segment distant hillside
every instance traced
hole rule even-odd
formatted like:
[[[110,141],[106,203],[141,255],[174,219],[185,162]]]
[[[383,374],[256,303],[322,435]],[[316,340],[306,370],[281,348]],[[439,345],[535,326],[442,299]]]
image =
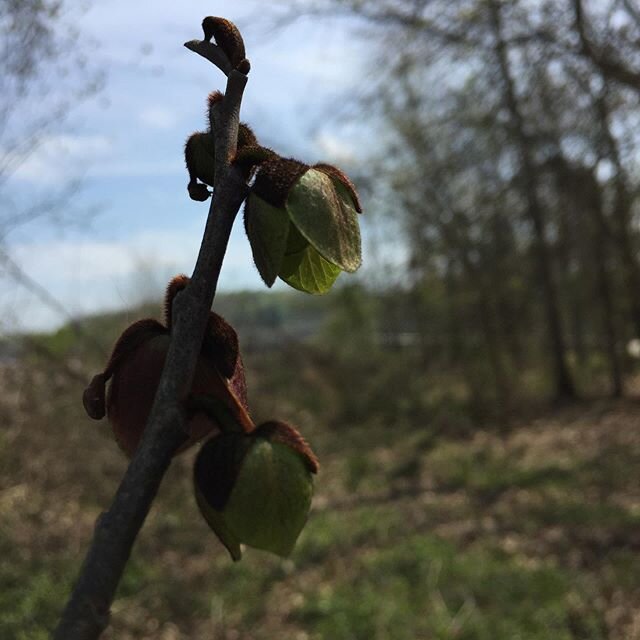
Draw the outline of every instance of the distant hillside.
[[[261,350],[292,342],[306,341],[316,335],[327,321],[332,305],[328,297],[300,296],[294,292],[245,291],[217,295],[214,309],[229,321],[237,330],[244,350]],[[123,329],[138,319],[146,317],[162,318],[162,303],[160,299],[157,304],[145,304],[129,310],[92,315],[67,324],[50,334],[36,334],[28,336],[9,336],[0,341],[0,360],[12,360],[22,352],[25,344],[45,348],[57,356],[81,355],[86,358],[87,352],[108,352]]]

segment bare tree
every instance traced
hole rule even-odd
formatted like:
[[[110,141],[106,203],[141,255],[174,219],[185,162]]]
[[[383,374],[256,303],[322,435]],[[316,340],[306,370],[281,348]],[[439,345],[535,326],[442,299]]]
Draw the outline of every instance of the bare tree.
[[[637,156],[640,145],[637,126],[640,55],[640,15],[634,2],[573,0],[506,1],[502,0],[382,0],[367,3],[356,0],[317,0],[313,3],[284,2],[302,13],[355,15],[366,28],[375,63],[374,87],[361,107],[380,115],[387,141],[385,161],[375,169],[375,181],[398,187],[413,265],[421,260],[430,278],[441,277],[445,291],[458,291],[457,345],[473,335],[472,316],[484,329],[485,356],[492,365],[495,380],[506,379],[512,386],[521,369],[547,364],[555,398],[575,398],[578,369],[590,369],[599,350],[607,358],[612,395],[623,393],[624,362],[620,355],[627,340],[639,332],[640,289]],[[433,315],[422,309],[419,316],[427,323]],[[484,312],[475,305],[483,298]],[[576,193],[567,193],[568,181]],[[564,161],[563,170],[553,160]]]
[[[583,0],[572,0],[576,30],[579,36],[580,48],[580,53],[590,60],[606,78],[620,83],[640,93],[640,68],[636,70],[627,64],[629,49],[636,49],[627,36],[627,28],[616,29],[614,33],[609,29],[611,37],[599,42],[594,39],[593,34],[594,30],[585,13]],[[640,14],[632,2],[627,1],[622,4],[627,12],[627,19],[636,25],[636,29],[640,29]]]
[[[85,210],[79,213],[72,202],[79,191],[80,181],[71,176],[56,187],[39,188],[36,175],[27,190],[16,177],[17,173],[68,120],[77,104],[95,93],[101,82],[99,74],[90,69],[79,45],[79,35],[68,19],[69,10],[79,10],[64,0],[0,0],[0,46],[3,69],[0,75],[0,259],[3,275],[24,289],[66,320],[70,315],[63,305],[30,276],[12,254],[9,238],[15,230],[36,220],[59,226],[85,219],[89,212]],[[73,324],[82,340],[88,337],[74,320]]]

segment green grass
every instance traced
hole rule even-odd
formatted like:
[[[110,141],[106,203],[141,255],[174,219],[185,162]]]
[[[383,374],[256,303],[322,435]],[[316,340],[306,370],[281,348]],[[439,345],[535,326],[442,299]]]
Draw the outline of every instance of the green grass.
[[[64,554],[60,554],[53,557],[38,552],[38,549],[16,549],[16,541],[0,536],[0,618],[0,638],[20,640],[43,640],[47,638],[58,617],[60,608],[71,585],[71,575],[72,559]]]
[[[510,640],[514,638],[546,640],[550,638],[572,639],[568,609],[570,600],[581,602],[568,574],[551,567],[529,568],[503,554],[472,550],[460,553],[454,546],[438,538],[426,535],[409,536],[402,543],[368,550],[358,555],[347,576],[331,575],[325,588],[304,592],[304,603],[292,615],[319,638],[356,639],[375,638],[401,640],[419,637],[445,639]],[[584,623],[596,630],[601,623],[596,613],[587,613]]]
[[[391,410],[376,399],[370,421],[363,422],[366,403],[359,404],[350,428],[325,427],[340,414],[330,400],[338,387],[323,385],[323,363],[286,356],[296,367],[287,369],[275,354],[248,357],[252,407],[259,417],[277,416],[299,425],[318,453],[322,464],[313,511],[290,560],[248,549],[240,563],[234,563],[198,514],[191,488],[193,450],[175,459],[137,542],[114,604],[112,624],[104,640],[203,639],[267,640],[282,639],[461,640],[634,640],[633,616],[640,611],[640,562],[636,553],[640,523],[638,407],[625,402],[592,412],[586,406],[520,426],[506,437],[483,431],[469,438],[468,425],[448,431],[439,423],[409,421],[419,402],[405,406],[394,423]],[[59,381],[32,367],[4,381],[3,427],[0,440],[0,639],[40,640],[55,623],[88,544],[96,515],[109,503],[126,463],[105,425],[86,419],[78,402],[81,389],[76,381]]]

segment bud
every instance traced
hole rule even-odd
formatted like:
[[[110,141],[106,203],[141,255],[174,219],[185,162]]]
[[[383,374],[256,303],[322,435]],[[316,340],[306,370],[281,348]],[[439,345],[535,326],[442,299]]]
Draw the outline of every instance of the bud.
[[[284,423],[272,421],[264,424],[248,434],[239,430],[226,432],[207,441],[199,453],[194,468],[194,483],[196,499],[202,515],[235,560],[241,559],[241,543],[285,557],[291,553],[308,516],[313,490],[313,476],[318,470],[317,459],[304,439],[294,428]]]
[[[123,451],[131,458],[137,448],[148,420],[159,383],[170,342],[172,306],[174,296],[188,285],[189,279],[185,276],[178,276],[169,283],[165,303],[165,325],[153,319],[140,320],[128,327],[117,341],[105,370],[94,377],[83,395],[83,403],[88,416],[100,420],[106,413],[116,440]],[[233,328],[220,316],[211,312],[200,355],[196,367],[189,398],[211,397],[218,401],[236,421],[245,424],[250,421],[247,412],[246,387],[243,364],[239,352],[237,336]],[[189,435],[178,451],[182,451],[209,434],[222,428],[214,416],[203,410],[194,410],[186,406],[189,411],[188,420]],[[105,385],[111,379],[108,391]]]
[[[215,141],[213,135],[209,132],[196,132],[189,137],[185,145],[184,156],[189,176],[188,193],[193,200],[202,201],[206,200],[211,195],[206,186],[215,186]]]
[[[209,16],[203,20],[202,25],[205,40],[210,41],[212,37],[215,39],[216,43],[226,55],[234,68],[244,62],[245,56],[245,49],[243,40],[241,35],[235,24],[228,20],[220,17]]]
[[[264,282],[270,287],[278,276],[293,287],[309,293],[320,294],[329,290],[341,271],[353,272],[361,265],[361,244],[357,214],[361,209],[355,187],[342,171],[330,165],[318,165],[311,167],[295,160],[276,157],[263,162],[258,169],[254,186],[245,206],[245,228],[251,245],[255,263]]]

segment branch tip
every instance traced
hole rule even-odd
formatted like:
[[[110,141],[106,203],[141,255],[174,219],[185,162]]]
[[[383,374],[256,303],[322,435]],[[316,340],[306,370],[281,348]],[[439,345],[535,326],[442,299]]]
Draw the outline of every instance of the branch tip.
[[[195,39],[184,43],[184,46],[188,49],[207,59],[216,66],[227,76],[228,76],[233,69],[232,65],[224,51],[220,47],[205,40],[199,40]]]

